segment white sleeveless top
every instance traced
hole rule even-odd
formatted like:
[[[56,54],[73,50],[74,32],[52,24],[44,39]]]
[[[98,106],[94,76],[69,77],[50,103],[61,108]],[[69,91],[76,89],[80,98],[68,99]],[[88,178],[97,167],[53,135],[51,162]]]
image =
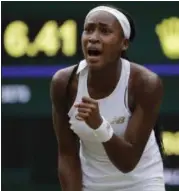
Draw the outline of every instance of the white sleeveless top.
[[[153,130],[149,139],[142,156],[140,160],[135,169],[131,172],[125,174],[118,170],[112,163],[109,159],[101,143],[97,139],[92,132],[93,131],[85,122],[79,121],[74,117],[77,113],[77,109],[72,106],[68,114],[70,118],[71,129],[77,134],[80,139],[80,155],[83,177],[83,191],[144,191],[164,191],[163,168],[162,160],[160,154],[155,138]],[[129,110],[125,103],[127,103],[129,99],[125,95],[126,87],[128,87],[128,84],[130,72],[130,62],[124,59],[121,59],[122,63],[122,67],[121,74],[119,81],[115,89],[108,97],[98,100],[100,112],[111,125],[116,135],[122,137],[127,127],[128,121],[131,115]],[[77,72],[79,74],[79,78],[77,94],[75,102],[80,102],[83,96],[89,96],[87,87],[88,69],[87,62],[84,60],[80,62]]]

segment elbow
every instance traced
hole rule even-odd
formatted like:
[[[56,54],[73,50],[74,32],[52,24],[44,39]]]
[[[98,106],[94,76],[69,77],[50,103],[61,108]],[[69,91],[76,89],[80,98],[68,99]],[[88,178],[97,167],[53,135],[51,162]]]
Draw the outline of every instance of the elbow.
[[[132,172],[136,167],[138,164],[140,160],[140,157],[135,155],[129,155],[131,156],[126,158],[128,159],[126,159],[120,162],[122,162],[120,165],[120,171],[125,174],[128,173]]]

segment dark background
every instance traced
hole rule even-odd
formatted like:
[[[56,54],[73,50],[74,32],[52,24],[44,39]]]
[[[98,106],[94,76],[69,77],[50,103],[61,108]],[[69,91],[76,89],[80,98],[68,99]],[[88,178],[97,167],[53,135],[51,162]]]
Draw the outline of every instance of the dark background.
[[[80,43],[80,38],[83,28],[83,24],[85,16],[90,9],[102,3],[96,2],[2,2],[2,85],[2,182],[2,190],[6,191],[17,190],[33,191],[50,190],[55,191],[60,189],[57,177],[56,167],[57,161],[57,148],[56,139],[54,135],[51,116],[51,107],[49,93],[49,88],[51,77],[56,70],[77,63],[83,58]],[[156,32],[156,26],[164,20],[173,17],[179,18],[179,2],[107,2],[104,4],[111,4],[126,10],[131,14],[135,21],[137,31],[137,35],[134,41],[130,46],[128,53],[130,59],[151,69],[159,75],[162,79],[164,84],[165,92],[160,114],[160,121],[163,125],[163,138],[166,151],[166,156],[164,161],[166,182],[167,190],[179,190],[179,101],[179,92],[178,88],[179,80],[179,51],[178,57],[174,59],[165,54],[162,48],[160,39]],[[171,21],[170,25],[166,25],[163,30],[168,29],[163,42],[175,32],[179,32],[171,29],[179,24]],[[73,19],[76,26],[72,35],[71,28],[63,23]],[[61,46],[52,57],[49,55],[50,47],[54,48],[56,43]],[[29,56],[30,46],[33,46],[38,55],[35,56]],[[57,30],[49,25],[43,26],[51,20],[55,21]],[[73,45],[75,48],[72,55],[67,55],[68,51]],[[61,29],[65,26],[66,32],[61,35],[58,34]],[[39,44],[35,43],[40,33],[42,37]],[[24,22],[19,24],[13,25],[14,20]],[[8,47],[13,55],[8,52],[5,43]],[[68,50],[64,51],[65,42]],[[177,36],[175,41],[179,43]],[[26,44],[25,39],[28,41]]]

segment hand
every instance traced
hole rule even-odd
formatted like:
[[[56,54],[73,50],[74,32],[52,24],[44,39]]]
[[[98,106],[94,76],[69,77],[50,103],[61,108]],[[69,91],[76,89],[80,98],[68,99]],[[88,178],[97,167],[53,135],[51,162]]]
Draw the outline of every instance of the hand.
[[[91,98],[85,97],[83,97],[81,103],[74,104],[75,107],[78,108],[78,114],[76,115],[76,119],[83,121],[85,121],[87,125],[93,129],[97,129],[102,123],[103,120],[100,114],[99,109],[98,102],[95,100]]]

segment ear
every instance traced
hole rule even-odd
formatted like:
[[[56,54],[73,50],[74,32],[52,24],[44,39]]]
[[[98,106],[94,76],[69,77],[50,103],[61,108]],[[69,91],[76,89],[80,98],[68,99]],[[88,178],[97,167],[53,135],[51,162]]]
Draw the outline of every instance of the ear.
[[[124,39],[123,43],[122,44],[122,50],[125,51],[128,49],[129,45],[129,40],[128,39]]]

